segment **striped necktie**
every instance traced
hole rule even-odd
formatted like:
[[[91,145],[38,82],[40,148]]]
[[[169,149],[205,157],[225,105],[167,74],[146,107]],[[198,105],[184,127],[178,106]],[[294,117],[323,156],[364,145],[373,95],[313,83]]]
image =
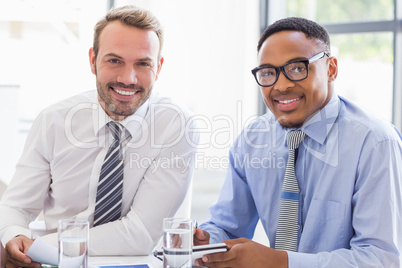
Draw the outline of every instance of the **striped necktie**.
[[[121,215],[122,192],[123,184],[123,155],[122,151],[121,138],[124,128],[121,124],[112,121],[107,124],[114,139],[105,157],[101,170],[98,184],[94,217],[94,226],[100,225],[112,221],[118,220]]]
[[[275,249],[282,250],[297,251],[298,235],[299,194],[299,188],[295,173],[295,152],[305,137],[305,133],[301,131],[290,131],[287,135],[287,142],[289,153],[282,190],[281,194],[277,227],[275,246]]]

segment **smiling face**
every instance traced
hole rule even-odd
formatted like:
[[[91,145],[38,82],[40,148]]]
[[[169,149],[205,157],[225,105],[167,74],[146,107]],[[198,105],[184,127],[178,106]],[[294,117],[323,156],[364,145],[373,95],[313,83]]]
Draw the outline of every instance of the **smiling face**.
[[[163,57],[158,60],[159,46],[159,41],[155,32],[141,29],[126,25],[118,21],[112,21],[103,30],[99,39],[99,50],[97,56],[91,47],[89,55],[92,72],[96,75],[96,79],[99,101],[102,107],[109,116],[115,120],[121,120],[134,113],[150,96],[154,82],[157,80],[163,61]]]
[[[281,125],[288,128],[296,128],[300,127],[310,118],[327,104],[331,97],[333,92],[333,82],[336,78],[337,74],[337,62],[335,58],[329,58],[325,57],[315,62],[308,65],[309,73],[307,78],[301,81],[294,82],[286,78],[282,72],[279,74],[278,81],[273,85],[269,87],[261,87],[262,94],[265,104],[275,116]],[[278,67],[290,62],[301,60],[305,60],[325,50],[323,45],[314,39],[308,39],[304,33],[295,31],[282,31],[270,35],[264,42],[258,54],[258,60],[259,66],[273,66]]]

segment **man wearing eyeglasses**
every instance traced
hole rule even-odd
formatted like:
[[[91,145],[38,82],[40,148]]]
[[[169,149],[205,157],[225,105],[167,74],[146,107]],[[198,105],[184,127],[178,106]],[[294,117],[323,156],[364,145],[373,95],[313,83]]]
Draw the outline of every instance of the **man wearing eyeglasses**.
[[[217,203],[210,208],[211,218],[198,229],[193,239],[196,245],[225,241],[229,248],[229,252],[204,255],[196,264],[211,267],[276,267],[343,267],[401,267],[400,252],[402,248],[402,179],[402,147],[401,134],[391,125],[367,114],[351,102],[337,95],[334,89],[334,82],[338,73],[337,59],[331,56],[329,35],[325,29],[314,22],[300,18],[285,18],[267,27],[258,44],[258,67],[251,71],[261,89],[264,102],[270,111],[243,130],[230,151],[230,163],[226,179]],[[270,247],[251,241],[258,219],[262,223],[270,242]]]

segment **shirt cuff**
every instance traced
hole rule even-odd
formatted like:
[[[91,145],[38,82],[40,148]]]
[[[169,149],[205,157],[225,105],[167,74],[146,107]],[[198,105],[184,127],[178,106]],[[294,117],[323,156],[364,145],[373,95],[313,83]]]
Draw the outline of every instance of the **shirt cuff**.
[[[318,258],[316,254],[302,253],[297,252],[287,251],[288,257],[288,268],[319,268],[318,265]]]
[[[8,242],[16,236],[19,235],[24,235],[32,239],[32,233],[29,229],[18,226],[12,226],[6,229],[8,230],[4,233],[4,234],[1,240],[2,244],[5,246],[7,243]]]
[[[211,244],[220,243],[226,240],[230,239],[226,233],[221,229],[213,224],[209,223],[204,223],[200,225],[199,228],[206,231],[210,234],[210,239],[209,243]]]

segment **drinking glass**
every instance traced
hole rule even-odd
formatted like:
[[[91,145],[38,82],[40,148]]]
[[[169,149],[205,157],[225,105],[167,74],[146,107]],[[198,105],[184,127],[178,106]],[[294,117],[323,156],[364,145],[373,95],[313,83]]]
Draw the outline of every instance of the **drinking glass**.
[[[59,252],[59,261],[58,268],[87,268],[88,264],[88,252],[89,230],[89,224],[87,220],[64,219],[59,221],[58,230]]]
[[[163,221],[163,253],[164,257],[163,266],[165,268],[192,268],[192,261],[191,257],[192,253],[193,231],[193,223],[191,219],[175,218],[165,218]]]

